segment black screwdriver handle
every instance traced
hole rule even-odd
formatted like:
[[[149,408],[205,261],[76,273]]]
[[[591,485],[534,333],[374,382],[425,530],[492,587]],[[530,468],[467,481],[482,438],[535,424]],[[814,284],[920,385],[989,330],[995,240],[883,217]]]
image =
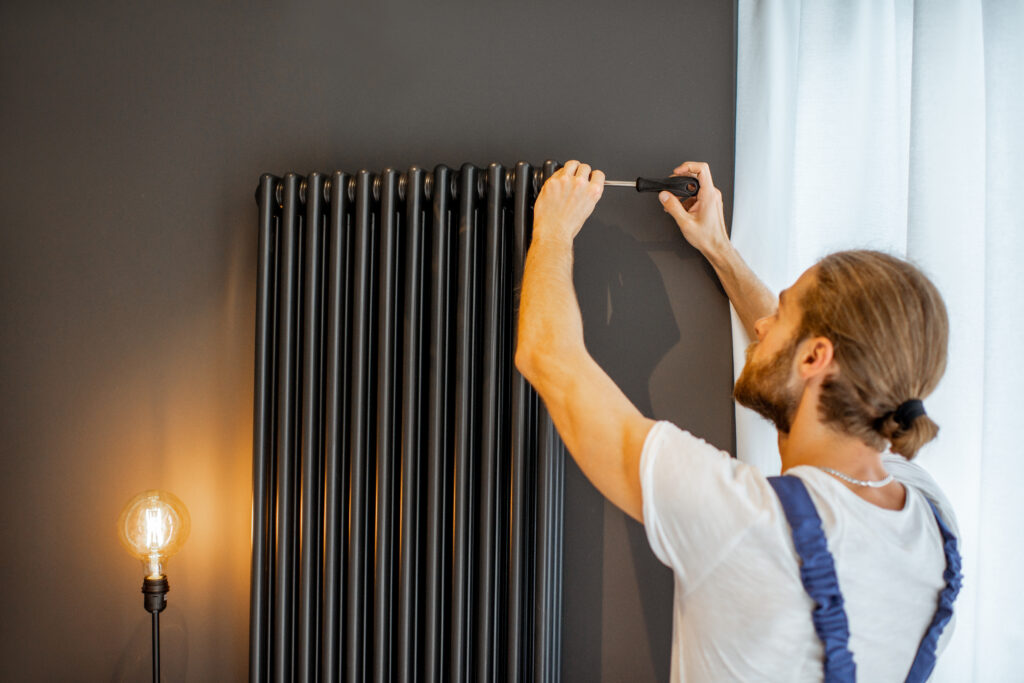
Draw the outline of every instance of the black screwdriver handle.
[[[697,179],[689,176],[681,176],[658,179],[640,177],[636,179],[636,191],[641,192],[653,192],[668,191],[680,199],[687,199],[696,196],[700,187]]]

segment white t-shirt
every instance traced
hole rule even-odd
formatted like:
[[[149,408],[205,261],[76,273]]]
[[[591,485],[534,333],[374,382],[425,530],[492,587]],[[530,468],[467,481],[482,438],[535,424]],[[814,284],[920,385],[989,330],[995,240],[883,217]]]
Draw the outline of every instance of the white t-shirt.
[[[649,543],[658,558],[674,570],[675,584],[671,680],[675,682],[732,681],[821,681],[823,676],[823,648],[810,618],[814,605],[800,581],[798,557],[781,503],[763,473],[664,420],[652,428],[644,444],[640,467],[644,521]],[[956,520],[947,501],[927,472],[899,455],[883,455],[884,467],[907,488],[906,506],[900,511],[886,510],[863,500],[830,475],[807,465],[786,471],[802,479],[820,516],[836,569],[851,632],[849,646],[861,681],[904,681],[922,638],[936,611],[938,594],[944,587],[945,558],[941,535],[925,496],[934,502],[947,525],[959,539]],[[937,651],[942,652],[954,627],[953,620],[945,628]]]

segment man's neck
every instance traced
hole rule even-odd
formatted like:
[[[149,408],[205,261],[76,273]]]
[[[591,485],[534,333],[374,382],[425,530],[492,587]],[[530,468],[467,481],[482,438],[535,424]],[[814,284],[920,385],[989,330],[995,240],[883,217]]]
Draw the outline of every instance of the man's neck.
[[[779,433],[779,448],[782,461],[782,471],[801,465],[829,467],[855,478],[871,481],[880,480],[887,475],[881,461],[881,452],[872,448],[859,439],[842,433],[822,423],[818,415],[818,386],[808,386],[803,394],[789,434]]]

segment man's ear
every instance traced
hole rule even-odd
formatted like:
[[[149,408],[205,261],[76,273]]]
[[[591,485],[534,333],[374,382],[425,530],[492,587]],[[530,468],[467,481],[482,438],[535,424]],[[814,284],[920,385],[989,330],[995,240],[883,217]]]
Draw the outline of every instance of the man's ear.
[[[797,354],[798,364],[798,372],[801,378],[806,380],[819,375],[823,376],[832,371],[834,356],[834,348],[832,343],[828,338],[819,336],[808,339],[801,343]]]

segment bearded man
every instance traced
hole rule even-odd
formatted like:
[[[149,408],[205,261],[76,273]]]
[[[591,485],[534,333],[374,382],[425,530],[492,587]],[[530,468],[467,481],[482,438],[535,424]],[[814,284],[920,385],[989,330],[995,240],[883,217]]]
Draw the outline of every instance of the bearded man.
[[[956,521],[936,483],[910,459],[939,431],[921,403],[937,386],[945,368],[948,326],[944,304],[934,285],[912,264],[878,252],[852,251],[827,255],[775,299],[730,245],[720,198],[706,163],[686,162],[674,174],[698,178],[699,194],[685,206],[666,191],[658,197],[687,240],[709,260],[752,339],[733,397],[775,423],[784,476],[769,477],[672,424],[645,418],[587,353],[572,277],[572,242],[603,193],[604,174],[571,160],[545,183],[535,205],[534,229],[522,283],[516,366],[542,397],[566,446],[586,476],[606,498],[644,525],[653,551],[675,574],[672,680],[869,681],[926,680],[951,633],[952,605],[960,584]]]

